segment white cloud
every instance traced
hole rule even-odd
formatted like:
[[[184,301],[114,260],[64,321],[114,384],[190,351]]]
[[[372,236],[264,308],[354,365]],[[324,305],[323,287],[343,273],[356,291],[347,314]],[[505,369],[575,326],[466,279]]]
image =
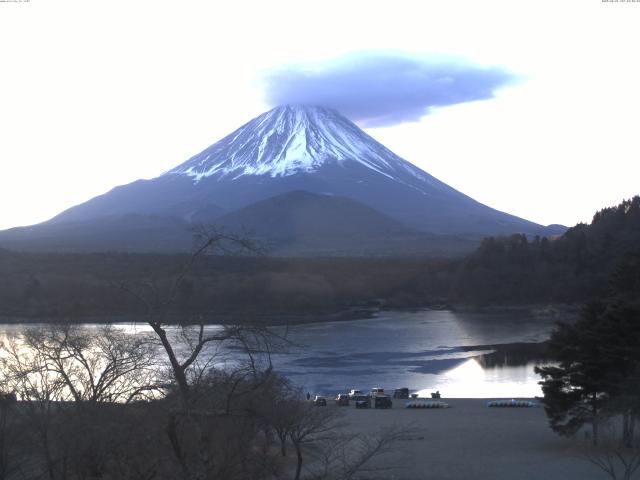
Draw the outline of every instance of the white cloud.
[[[142,177],[151,177],[181,162],[265,109],[258,83],[260,72],[288,63],[320,61],[360,50],[393,49],[416,53],[432,52],[465,56],[482,65],[500,65],[529,77],[531,81],[495,100],[444,109],[414,124],[373,132],[391,148],[461,190],[490,205],[541,222],[575,223],[599,208],[639,191],[635,185],[640,151],[636,139],[639,77],[635,65],[640,9],[637,4],[577,0],[522,2],[485,0],[481,2],[324,2],[321,9],[292,1],[272,2],[139,1],[133,2],[33,1],[26,3],[0,3],[0,136],[0,176],[1,228],[40,221],[112,187]]]

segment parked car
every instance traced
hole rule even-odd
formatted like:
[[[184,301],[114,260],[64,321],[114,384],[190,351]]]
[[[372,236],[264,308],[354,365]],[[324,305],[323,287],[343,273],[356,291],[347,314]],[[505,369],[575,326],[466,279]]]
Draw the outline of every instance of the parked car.
[[[409,389],[404,387],[403,388],[399,388],[395,389],[393,394],[393,398],[402,399],[408,399],[409,397]]]
[[[353,398],[354,403],[356,408],[370,408],[371,406],[371,399],[369,396],[365,395],[355,395]]]
[[[353,389],[351,389],[348,395],[351,400],[353,400],[354,396],[363,395],[363,393],[361,390]]]
[[[375,387],[371,389],[370,396],[373,397],[380,395],[385,395],[384,388],[376,387]]]
[[[374,397],[374,408],[392,408],[392,402],[391,398],[387,395],[379,395]]]
[[[317,406],[327,406],[327,402],[325,397],[317,395],[316,395],[314,399],[314,404]]]
[[[346,394],[338,394],[335,399],[336,405],[339,406],[349,406],[349,396]]]

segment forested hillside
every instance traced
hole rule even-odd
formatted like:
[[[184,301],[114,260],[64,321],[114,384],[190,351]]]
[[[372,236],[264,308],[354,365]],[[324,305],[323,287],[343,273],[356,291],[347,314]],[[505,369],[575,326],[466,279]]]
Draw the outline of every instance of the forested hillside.
[[[182,284],[174,303],[175,313],[187,318],[191,315],[247,315],[251,316],[328,314],[366,308],[383,303],[393,307],[420,306],[426,303],[441,303],[449,288],[452,269],[449,261],[420,258],[303,258],[233,257],[207,256],[198,259]],[[160,297],[166,296],[171,284],[190,257],[183,255],[91,254],[31,254],[0,251],[0,317],[52,317],[83,321],[85,317],[120,316],[143,313],[138,302],[121,287],[134,285],[157,290]]]
[[[580,303],[593,298],[606,296],[610,274],[616,274],[619,282],[634,282],[640,269],[640,196],[596,213],[591,224],[578,224],[558,238],[527,238],[524,234],[485,239],[475,253],[463,259],[433,259],[421,257],[331,258],[273,258],[257,256],[203,256],[193,265],[175,298],[174,311],[176,318],[189,319],[198,314],[219,322],[221,316],[268,317],[330,314],[352,312],[377,306],[389,308],[417,308],[436,305],[495,305],[569,302]],[[140,305],[122,286],[143,285],[163,297],[188,259],[188,255],[127,254],[117,253],[91,254],[31,254],[0,250],[0,317],[22,319],[62,318],[76,321],[120,319],[144,313]]]
[[[455,277],[452,294],[455,299],[471,303],[564,302],[579,302],[607,294],[609,276],[618,269],[630,265],[639,265],[640,251],[640,197],[637,196],[614,207],[602,209],[594,215],[591,224],[578,224],[556,239],[538,238],[529,240],[523,235],[485,239],[477,250],[467,258]]]

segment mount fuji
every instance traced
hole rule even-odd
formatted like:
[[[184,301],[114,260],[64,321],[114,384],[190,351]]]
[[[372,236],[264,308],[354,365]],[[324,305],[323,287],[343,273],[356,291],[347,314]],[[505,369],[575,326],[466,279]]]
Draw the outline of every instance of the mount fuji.
[[[203,222],[229,228],[244,228],[271,242],[277,252],[294,254],[361,253],[408,253],[440,251],[443,245],[467,247],[484,236],[517,233],[546,236],[564,231],[560,226],[545,227],[485,206],[442,182],[393,153],[335,110],[317,106],[286,105],[275,108],[257,117],[187,161],[151,180],[137,180],[71,208],[42,224],[0,232],[0,246],[24,249],[78,250],[179,251],[189,247],[189,226]]]

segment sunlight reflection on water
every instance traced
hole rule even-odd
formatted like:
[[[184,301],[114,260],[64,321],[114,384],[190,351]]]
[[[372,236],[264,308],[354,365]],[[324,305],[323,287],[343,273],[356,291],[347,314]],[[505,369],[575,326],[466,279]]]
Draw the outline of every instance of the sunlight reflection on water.
[[[533,361],[512,365],[487,366],[479,361],[481,355],[492,351],[480,348],[469,351],[465,347],[523,342],[539,342],[547,339],[556,319],[535,317],[525,312],[479,313],[462,313],[447,311],[418,311],[414,312],[383,312],[376,319],[308,324],[289,327],[288,334],[294,345],[288,353],[273,354],[272,358],[275,369],[290,378],[305,391],[327,394],[347,391],[352,388],[367,390],[374,386],[381,386],[389,389],[407,387],[423,396],[438,389],[445,397],[532,397],[541,394]],[[237,351],[221,350],[212,346],[203,352],[205,356],[217,356],[213,363],[219,367],[236,363],[239,355]],[[114,324],[119,329],[131,334],[152,335],[151,327],[143,323]],[[0,340],[8,334],[20,331],[25,325],[0,325]],[[170,334],[176,338],[180,331],[178,327],[166,327]],[[208,334],[217,331],[222,327],[213,325],[205,327]],[[82,328],[95,329],[100,325],[86,324]]]
[[[291,338],[303,347],[293,351],[288,355],[275,355],[274,362],[277,368],[307,391],[318,393],[332,394],[356,388],[367,391],[375,385],[390,389],[405,387],[426,396],[436,390],[449,397],[530,397],[541,395],[538,376],[534,372],[535,363],[531,361],[518,365],[483,366],[478,360],[482,354],[492,351],[485,349],[466,351],[465,347],[523,342],[540,342],[547,339],[556,319],[534,317],[525,312],[477,313],[460,313],[448,311],[420,311],[416,312],[385,312],[375,319],[297,326],[291,332]]]

